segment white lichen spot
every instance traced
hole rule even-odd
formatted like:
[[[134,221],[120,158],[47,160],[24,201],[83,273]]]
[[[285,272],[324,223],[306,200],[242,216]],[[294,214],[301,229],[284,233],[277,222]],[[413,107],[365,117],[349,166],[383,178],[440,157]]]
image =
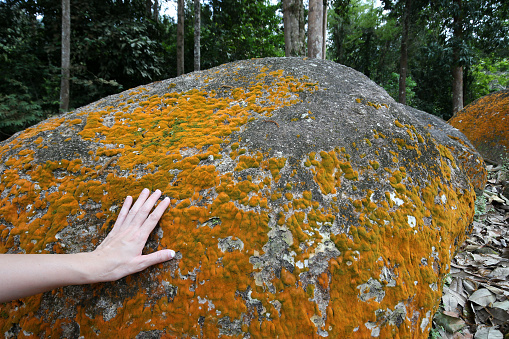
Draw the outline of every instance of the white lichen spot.
[[[407,218],[409,226],[412,228],[416,226],[416,218],[414,216],[408,215],[407,214]]]
[[[445,194],[442,194],[441,199],[441,200],[444,205],[447,201],[447,198]]]
[[[396,198],[396,193],[392,192],[390,194],[390,199],[398,206],[400,206],[404,204],[404,201],[401,199],[397,197]]]
[[[354,260],[356,261],[360,259],[360,252],[356,250],[357,251],[353,251],[352,255]]]
[[[374,322],[366,322],[365,325],[367,329],[371,330],[371,336],[374,337],[379,337],[380,333],[380,327]]]
[[[421,332],[424,332],[429,324],[430,323],[430,319],[431,311],[428,311],[426,314],[426,316],[422,321],[420,326],[421,330]]]
[[[310,319],[317,328],[318,334],[322,337],[328,337],[328,332],[322,329],[325,325],[325,321],[324,320],[321,316],[315,315],[310,318]]]

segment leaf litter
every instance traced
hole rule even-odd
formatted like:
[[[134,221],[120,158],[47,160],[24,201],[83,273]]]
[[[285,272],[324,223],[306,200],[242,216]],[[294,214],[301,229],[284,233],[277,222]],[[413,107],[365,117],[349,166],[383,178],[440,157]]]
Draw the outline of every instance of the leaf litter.
[[[483,195],[476,200],[476,213],[471,232],[465,242],[460,248],[451,263],[451,270],[444,280],[443,294],[440,306],[433,320],[433,326],[429,339],[509,339],[509,173],[508,162],[504,165],[487,165],[489,176]]]

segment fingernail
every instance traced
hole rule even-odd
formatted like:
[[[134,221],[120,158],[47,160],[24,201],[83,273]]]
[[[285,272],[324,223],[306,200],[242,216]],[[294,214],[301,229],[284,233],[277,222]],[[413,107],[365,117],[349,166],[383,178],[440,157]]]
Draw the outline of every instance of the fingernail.
[[[173,250],[169,250],[169,254],[170,258],[171,259],[175,257],[175,251]]]
[[[145,188],[144,187],[143,192],[149,192],[151,191],[147,188]]]

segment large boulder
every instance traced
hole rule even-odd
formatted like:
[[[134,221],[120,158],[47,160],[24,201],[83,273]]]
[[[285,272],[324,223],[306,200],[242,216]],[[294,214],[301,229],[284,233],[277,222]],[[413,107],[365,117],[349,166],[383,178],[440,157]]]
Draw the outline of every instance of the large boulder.
[[[484,158],[499,163],[503,163],[504,159],[509,157],[509,89],[505,89],[482,97],[473,102],[457,113],[450,119],[449,123],[464,133]]]
[[[93,250],[112,227],[124,197],[147,187],[172,198],[171,206],[147,243],[146,252],[168,247],[178,251],[176,259],[112,283],[68,287],[0,305],[0,333],[41,337],[198,338],[304,338],[328,336],[332,338],[401,337],[426,338],[441,297],[442,280],[448,272],[451,257],[462,242],[474,214],[475,187],[481,188],[486,178],[482,160],[462,134],[438,118],[396,103],[386,92],[362,74],[333,62],[292,58],[273,58],[237,62],[124,91],[67,114],[46,120],[0,144],[0,253],[68,253]]]

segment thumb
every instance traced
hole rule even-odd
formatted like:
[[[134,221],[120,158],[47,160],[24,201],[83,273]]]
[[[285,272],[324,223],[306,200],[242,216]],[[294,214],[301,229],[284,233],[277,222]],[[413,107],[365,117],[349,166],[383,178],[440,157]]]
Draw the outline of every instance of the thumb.
[[[147,267],[167,261],[173,259],[175,256],[175,251],[168,249],[166,250],[162,250],[148,254],[143,256],[145,260],[144,261],[145,267]]]

